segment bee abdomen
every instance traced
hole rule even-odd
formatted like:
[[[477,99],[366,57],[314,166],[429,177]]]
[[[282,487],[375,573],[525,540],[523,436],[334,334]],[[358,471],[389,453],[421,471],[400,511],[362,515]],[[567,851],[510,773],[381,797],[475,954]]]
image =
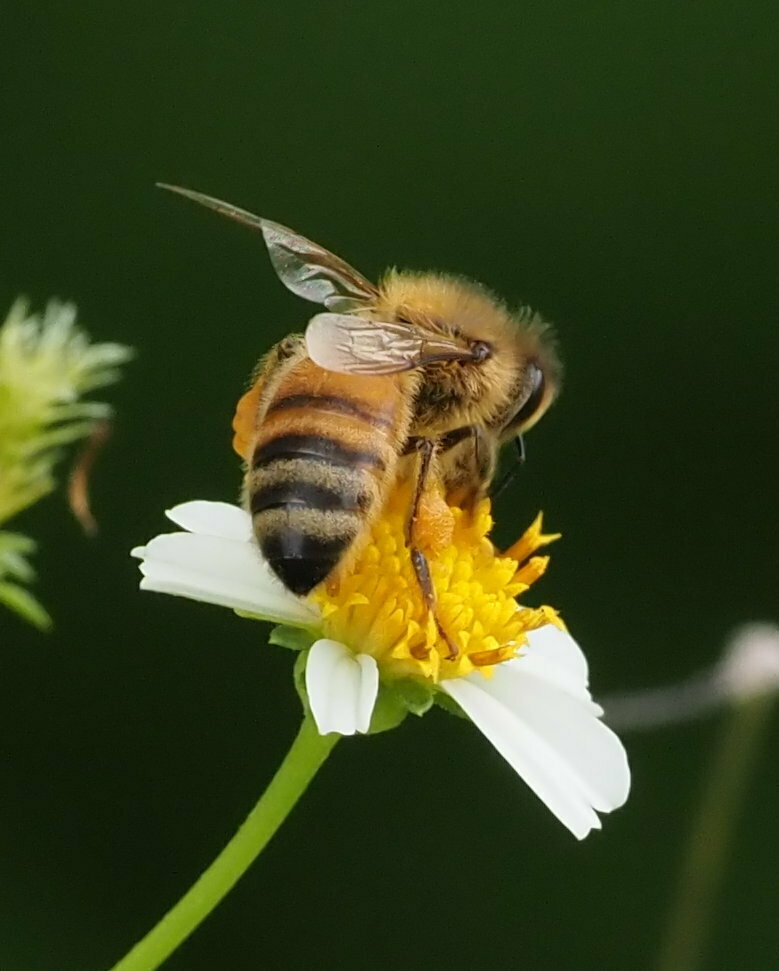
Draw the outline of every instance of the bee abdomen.
[[[359,533],[376,496],[375,479],[368,469],[383,467],[381,458],[371,452],[357,452],[326,436],[287,434],[258,444],[252,460],[253,469],[248,480],[249,503],[260,548],[273,569],[288,589],[299,595],[307,593],[330,574]]]
[[[287,588],[297,595],[305,595],[330,574],[340,561],[357,534],[357,529],[349,521],[340,523],[335,535],[326,536],[317,527],[322,524],[300,522],[299,514],[312,510],[292,510],[286,523],[280,515],[274,522],[264,524],[263,532],[258,537],[261,550],[275,572]]]
[[[280,509],[306,508],[322,511],[330,511],[341,510],[349,512],[355,512],[366,509],[370,502],[370,495],[352,487],[352,483],[343,483],[350,487],[342,490],[314,482],[301,480],[295,481],[268,482],[253,493],[250,503],[250,512],[254,516],[267,510]]]
[[[263,442],[260,442],[254,452],[251,462],[252,469],[256,470],[273,464],[275,460],[284,459],[302,458],[336,467],[350,468],[359,465],[382,469],[386,466],[380,455],[372,451],[363,451],[346,447],[335,439],[315,434],[284,434]]]

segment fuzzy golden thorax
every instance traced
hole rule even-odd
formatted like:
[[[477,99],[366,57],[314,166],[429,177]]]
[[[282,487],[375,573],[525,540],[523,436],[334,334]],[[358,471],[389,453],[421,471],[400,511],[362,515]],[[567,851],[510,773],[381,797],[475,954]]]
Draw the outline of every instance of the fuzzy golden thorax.
[[[484,341],[491,347],[491,354],[486,360],[472,362],[449,362],[426,366],[417,395],[415,423],[430,432],[441,432],[464,425],[473,424],[493,429],[499,435],[512,418],[528,393],[529,366],[534,364],[542,370],[548,386],[548,404],[554,396],[560,371],[549,326],[527,307],[513,314],[499,298],[477,283],[444,274],[390,270],[382,281],[373,311],[378,319],[405,320],[430,332],[452,338]]]

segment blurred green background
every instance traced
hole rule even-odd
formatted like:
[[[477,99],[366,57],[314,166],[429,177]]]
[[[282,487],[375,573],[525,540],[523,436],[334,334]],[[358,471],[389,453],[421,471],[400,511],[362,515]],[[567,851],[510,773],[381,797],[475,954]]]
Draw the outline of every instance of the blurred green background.
[[[233,833],[279,762],[300,720],[288,653],[264,646],[265,630],[212,607],[139,592],[129,548],[165,529],[163,508],[190,498],[233,499],[240,471],[229,445],[232,408],[258,355],[313,312],[278,284],[258,237],[153,187],[157,179],[197,188],[293,226],[375,276],[388,264],[464,272],[556,320],[567,369],[565,394],[528,440],[529,465],[498,505],[499,537],[511,539],[542,506],[549,526],[566,534],[535,597],[558,606],[590,657],[595,694],[674,681],[715,659],[734,624],[777,617],[777,134],[776,7],[773,3],[579,2],[383,3],[16,2],[3,3],[0,69],[0,308],[26,292],[39,308],[50,294],[73,299],[92,337],[131,343],[139,352],[121,385],[104,393],[118,408],[114,437],[94,471],[93,506],[103,529],[95,542],[84,539],[58,494],[13,523],[40,539],[38,591],[57,621],[53,636],[37,635],[7,613],[0,615],[2,754],[0,809],[0,966],[14,971],[100,971],[115,961],[171,904]],[[657,953],[685,840],[722,717],[626,738],[636,779],[630,803],[580,845],[525,788],[473,727],[439,712],[384,736],[344,742],[258,864],[166,967],[173,969],[352,968],[649,969]],[[776,719],[750,787],[715,916],[706,970],[774,968],[779,960]]]

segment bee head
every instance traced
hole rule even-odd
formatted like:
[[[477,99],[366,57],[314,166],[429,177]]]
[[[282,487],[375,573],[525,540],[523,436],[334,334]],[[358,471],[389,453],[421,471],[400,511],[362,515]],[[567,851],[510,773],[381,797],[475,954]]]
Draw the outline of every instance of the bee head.
[[[468,343],[472,356],[467,363],[436,365],[428,370],[426,383],[445,384],[448,391],[470,415],[468,419],[486,422],[502,437],[510,437],[530,428],[542,416],[554,399],[559,386],[560,367],[549,325],[536,313],[525,306],[513,314],[500,299],[486,288],[469,280],[444,274],[400,272],[392,270],[382,279],[375,309],[376,317],[416,324],[428,332]]]

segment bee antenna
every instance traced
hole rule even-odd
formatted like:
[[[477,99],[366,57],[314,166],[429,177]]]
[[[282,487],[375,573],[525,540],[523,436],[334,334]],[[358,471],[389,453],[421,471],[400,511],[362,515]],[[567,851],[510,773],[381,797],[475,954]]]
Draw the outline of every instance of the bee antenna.
[[[158,182],[155,186],[180,195],[215,211],[233,220],[252,228],[262,230],[265,220],[247,211],[226,202],[193,190],[169,184]]]

